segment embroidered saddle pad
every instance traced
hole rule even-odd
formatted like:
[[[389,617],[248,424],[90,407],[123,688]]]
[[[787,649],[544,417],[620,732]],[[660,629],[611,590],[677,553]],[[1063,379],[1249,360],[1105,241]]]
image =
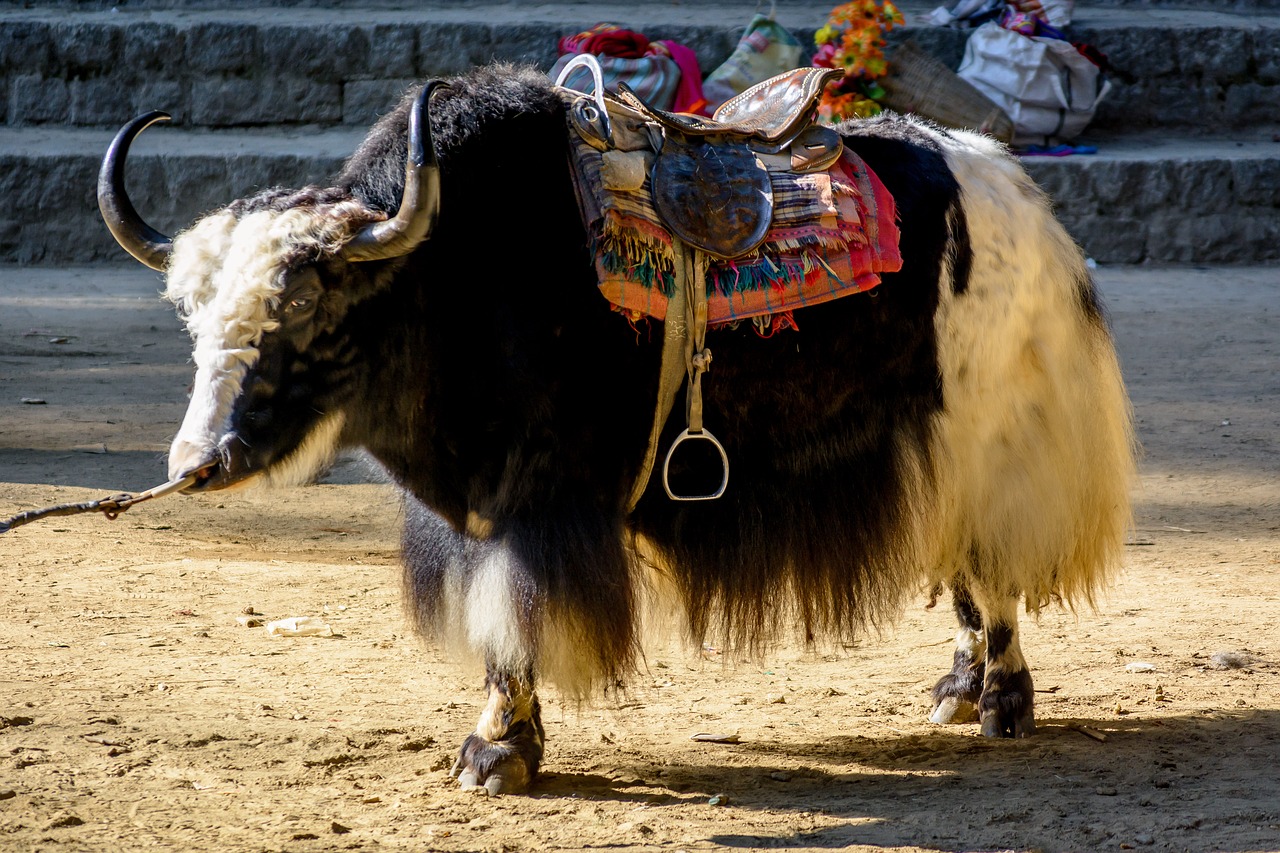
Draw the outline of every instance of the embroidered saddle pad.
[[[753,318],[761,329],[770,329],[769,317],[788,318],[792,310],[877,287],[881,273],[897,271],[902,265],[894,199],[868,166],[847,148],[825,171],[798,173],[785,170],[770,171],[773,193],[773,217],[763,242],[750,253],[728,260],[711,258],[706,278],[709,324],[723,325]],[[579,204],[589,231],[601,292],[617,310],[633,320],[648,317],[663,321],[675,284],[673,238],[654,206],[651,170],[654,154],[649,151],[603,152],[586,143],[577,132],[569,132]]]

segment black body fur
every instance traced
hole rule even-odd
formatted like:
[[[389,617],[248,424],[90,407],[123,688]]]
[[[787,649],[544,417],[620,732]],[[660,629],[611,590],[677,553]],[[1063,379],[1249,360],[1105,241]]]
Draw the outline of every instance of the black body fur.
[[[746,647],[767,642],[779,628],[797,626],[807,636],[843,636],[894,611],[906,593],[889,568],[901,562],[906,494],[898,465],[903,446],[926,456],[933,417],[943,405],[933,318],[944,264],[965,287],[969,245],[956,182],[927,136],[892,117],[843,128],[848,146],[862,156],[894,195],[900,215],[904,266],[873,291],[796,312],[800,330],[764,340],[747,327],[708,334],[716,362],[704,382],[706,427],[723,441],[733,465],[728,493],[718,501],[678,504],[667,499],[655,477],[630,518],[624,505],[642,461],[656,397],[661,334],[637,335],[599,293],[570,177],[563,103],[540,73],[497,66],[458,79],[434,98],[430,119],[441,166],[441,215],[432,236],[407,258],[367,264],[320,263],[326,299],[343,299],[341,325],[319,331],[306,347],[264,342],[262,360],[301,358],[325,365],[292,399],[314,395],[323,411],[341,407],[348,416],[342,443],[365,446],[407,492],[404,554],[409,604],[422,628],[432,629],[449,567],[476,566],[499,545],[514,554],[522,621],[534,634],[543,617],[571,617],[582,632],[581,650],[610,683],[634,662],[639,582],[630,535],[641,533],[669,564],[696,639],[713,630]],[[401,196],[409,100],[375,126],[330,190],[311,191],[327,200],[347,194],[392,214]],[[463,533],[472,513],[491,526],[484,541]],[[286,203],[281,193],[237,203],[245,210]],[[682,428],[677,407],[661,447]]]
[[[623,504],[638,471],[656,396],[659,341],[638,339],[598,293],[569,175],[562,103],[542,80],[495,71],[461,80],[432,109],[442,171],[442,216],[435,232],[397,274],[397,284],[352,313],[365,329],[371,373],[364,419],[351,424],[351,438],[367,445],[413,496],[404,534],[410,598],[428,625],[446,560],[476,558],[488,545],[461,535],[468,512],[477,512],[518,555],[532,620],[543,605],[577,616],[606,676],[618,675],[634,652],[636,587]],[[873,292],[804,310],[796,316],[802,331],[765,340],[746,328],[711,332],[715,364],[705,383],[707,427],[724,441],[734,467],[729,493],[718,502],[671,503],[654,480],[630,521],[671,563],[696,637],[714,628],[718,616],[738,643],[764,641],[788,614],[777,602],[791,596],[807,634],[850,632],[896,604],[904,590],[889,587],[903,496],[896,466],[898,441],[926,448],[931,417],[942,405],[933,318],[950,221],[962,220],[955,184],[938,152],[908,126],[888,120],[853,129],[848,141],[895,195],[902,221],[904,268]],[[367,202],[390,209],[400,195],[406,107],[379,124],[338,181]],[[669,422],[663,447],[683,425]]]

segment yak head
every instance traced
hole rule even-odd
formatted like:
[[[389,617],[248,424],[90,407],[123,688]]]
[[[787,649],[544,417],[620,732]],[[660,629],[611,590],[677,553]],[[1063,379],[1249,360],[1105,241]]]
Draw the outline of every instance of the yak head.
[[[143,264],[166,274],[166,297],[175,304],[193,339],[196,373],[191,401],[168,455],[170,479],[190,479],[186,491],[219,489],[260,476],[281,482],[308,476],[331,458],[340,441],[344,423],[343,405],[350,400],[349,341],[341,326],[351,307],[375,291],[386,261],[407,255],[429,236],[439,209],[439,173],[426,112],[433,90],[444,84],[434,81],[426,85],[411,108],[403,197],[394,217],[373,209],[340,188],[268,192],[209,214],[172,240],[149,226],[138,215],[124,190],[124,165],[131,142],[145,127],[169,117],[159,111],[139,116],[120,130],[104,157],[98,183],[99,204],[105,222],[120,245]]]

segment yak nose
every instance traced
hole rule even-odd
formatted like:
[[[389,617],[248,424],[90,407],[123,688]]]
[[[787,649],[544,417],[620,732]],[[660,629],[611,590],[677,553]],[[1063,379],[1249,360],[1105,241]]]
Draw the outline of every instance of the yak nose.
[[[180,439],[174,441],[170,448],[168,460],[168,473],[171,481],[202,470],[214,471],[220,463],[220,455],[217,447],[202,443],[194,443]]]

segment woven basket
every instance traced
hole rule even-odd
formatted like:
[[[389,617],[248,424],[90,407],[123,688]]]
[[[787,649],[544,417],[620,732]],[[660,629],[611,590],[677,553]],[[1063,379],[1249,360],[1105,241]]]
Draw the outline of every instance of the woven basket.
[[[899,113],[915,113],[948,127],[978,130],[1007,143],[1012,140],[1014,128],[1009,116],[974,87],[910,39],[897,47],[889,57],[889,73],[877,81],[887,93],[879,102]]]

